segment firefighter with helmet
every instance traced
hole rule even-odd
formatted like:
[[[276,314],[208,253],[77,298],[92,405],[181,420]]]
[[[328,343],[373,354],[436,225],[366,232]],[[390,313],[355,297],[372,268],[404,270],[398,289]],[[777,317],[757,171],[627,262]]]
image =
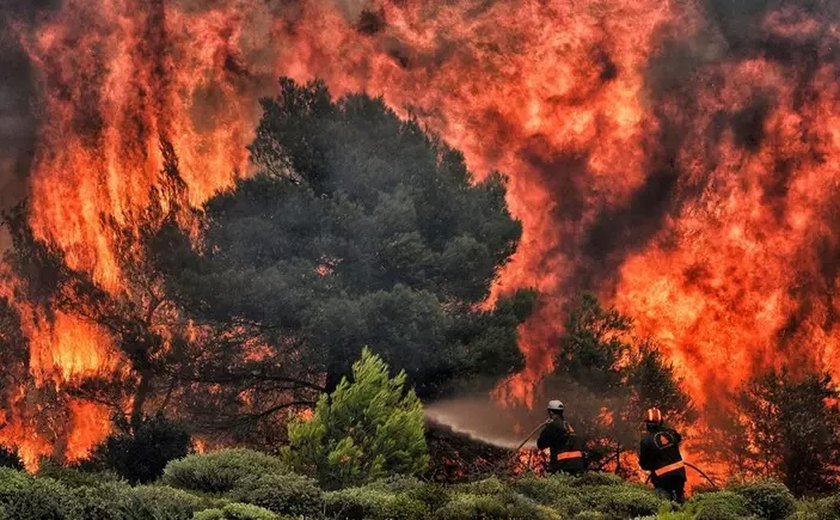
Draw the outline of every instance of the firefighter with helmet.
[[[665,426],[661,411],[657,408],[650,408],[645,413],[644,422],[646,430],[640,444],[639,462],[642,469],[650,472],[650,479],[656,491],[670,499],[682,503],[684,499],[684,491],[686,480],[686,470],[679,448],[682,438],[678,432]]]
[[[539,436],[537,440],[537,446],[539,450],[549,449],[550,457],[548,469],[550,473],[563,472],[574,475],[582,474],[586,469],[586,463],[582,440],[578,437],[570,424],[564,420],[564,404],[558,400],[553,400],[548,403],[547,409],[549,418]]]

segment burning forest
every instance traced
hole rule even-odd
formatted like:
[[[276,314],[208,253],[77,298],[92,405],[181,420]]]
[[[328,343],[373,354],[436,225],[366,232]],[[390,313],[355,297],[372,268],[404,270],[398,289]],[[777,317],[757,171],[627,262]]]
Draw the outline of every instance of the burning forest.
[[[339,392],[365,345],[398,371],[438,417],[492,414],[465,429],[516,446],[550,398],[561,396],[605,467],[632,478],[641,411],[656,404],[686,432],[686,451],[723,477],[740,472],[783,478],[817,465],[826,470],[797,493],[835,489],[840,461],[835,383],[840,377],[840,304],[836,300],[840,251],[840,7],[827,0],[516,1],[312,0],[10,0],[0,4],[0,207],[4,208],[0,278],[0,441],[33,471],[46,461],[81,465],[118,434],[164,418],[187,423],[195,445],[275,448],[295,438],[285,424],[312,417],[323,393]],[[826,450],[799,464],[792,450],[766,457],[768,429],[787,439],[817,439]],[[786,430],[801,411],[825,427]]]

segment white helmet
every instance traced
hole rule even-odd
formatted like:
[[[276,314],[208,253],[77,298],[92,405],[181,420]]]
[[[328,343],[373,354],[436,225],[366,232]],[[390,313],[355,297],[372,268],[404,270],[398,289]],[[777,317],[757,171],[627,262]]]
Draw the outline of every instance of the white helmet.
[[[561,401],[557,400],[551,400],[548,404],[547,410],[550,412],[563,412],[564,410],[564,405]]]

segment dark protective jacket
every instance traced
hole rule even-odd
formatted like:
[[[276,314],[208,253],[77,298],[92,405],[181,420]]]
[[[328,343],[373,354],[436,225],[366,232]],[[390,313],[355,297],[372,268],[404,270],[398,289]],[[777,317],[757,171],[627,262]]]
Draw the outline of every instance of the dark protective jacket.
[[[686,479],[686,473],[679,447],[682,440],[681,435],[673,429],[661,427],[652,431],[648,431],[641,441],[639,462],[642,469],[651,472],[651,480],[656,488],[670,489],[683,486]]]
[[[578,437],[569,423],[559,418],[551,421],[543,429],[537,441],[537,447],[541,450],[548,448],[550,453],[549,472],[564,472],[574,474],[583,473],[586,468],[586,463],[582,440]]]

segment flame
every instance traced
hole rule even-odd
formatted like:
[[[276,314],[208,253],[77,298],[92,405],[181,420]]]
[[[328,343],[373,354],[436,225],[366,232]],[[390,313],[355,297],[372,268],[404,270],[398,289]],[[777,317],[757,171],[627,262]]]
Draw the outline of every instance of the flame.
[[[578,291],[590,288],[636,320],[637,333],[655,338],[680,371],[693,398],[701,405],[761,369],[786,364],[838,371],[837,235],[840,141],[836,71],[837,23],[819,9],[789,6],[758,13],[739,47],[703,2],[528,0],[516,3],[463,0],[443,3],[411,1],[343,2],[316,0],[282,3],[235,0],[204,3],[187,0],[65,0],[54,10],[41,13],[35,24],[15,27],[36,71],[41,127],[29,183],[31,225],[37,237],[64,252],[70,267],[87,272],[108,292],[127,291],[109,218],[127,230],[135,228],[162,166],[159,137],[168,138],[178,153],[191,204],[196,207],[249,172],[246,149],[259,113],[256,97],[271,94],[276,76],[287,75],[301,81],[322,77],[336,95],[359,90],[380,96],[400,114],[415,116],[462,151],[479,178],[496,168],[509,174],[508,203],[524,226],[520,248],[499,274],[491,299],[525,286],[541,292],[543,304],[519,332],[528,367],[497,390],[499,397],[532,404],[534,385],[552,369],[565,303]],[[61,313],[49,318],[17,301],[30,343],[32,377],[55,384],[122,370],[108,334],[80,317]],[[74,432],[70,444],[81,454],[103,431],[94,429],[95,436]],[[93,428],[94,408],[77,407],[79,429]],[[23,444],[31,435],[17,430]],[[45,453],[40,443],[28,452]]]

